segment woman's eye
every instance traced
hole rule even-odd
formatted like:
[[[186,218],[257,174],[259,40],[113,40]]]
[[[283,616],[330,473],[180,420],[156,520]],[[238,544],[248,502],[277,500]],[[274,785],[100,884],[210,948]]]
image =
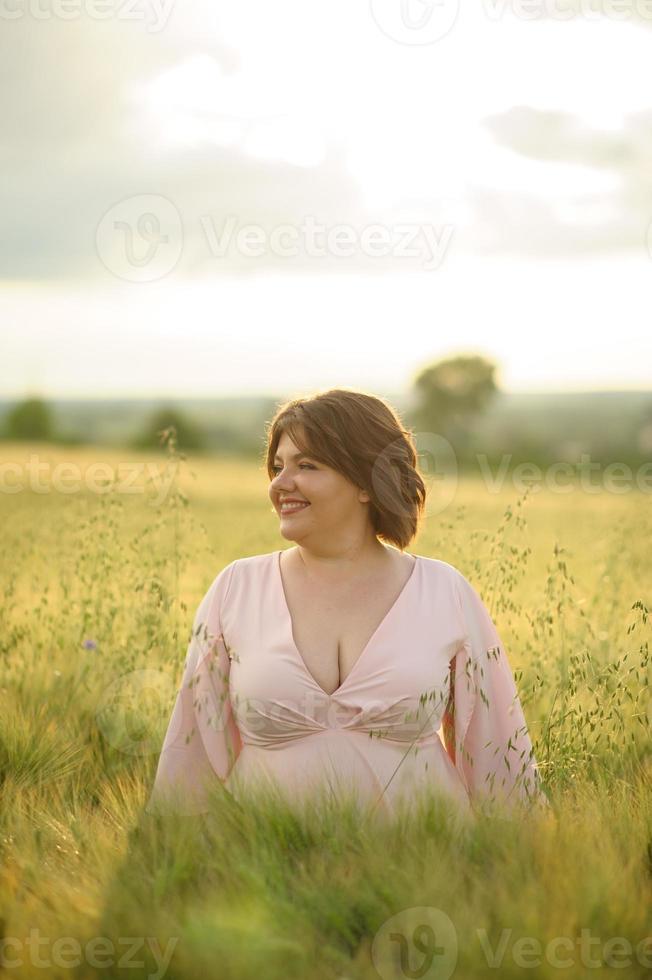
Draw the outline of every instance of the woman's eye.
[[[314,465],[309,464],[305,463],[304,464],[300,464],[300,468],[305,467],[309,468],[310,469],[315,469]],[[272,471],[273,472],[277,472],[281,467],[277,465],[275,465],[271,467]]]

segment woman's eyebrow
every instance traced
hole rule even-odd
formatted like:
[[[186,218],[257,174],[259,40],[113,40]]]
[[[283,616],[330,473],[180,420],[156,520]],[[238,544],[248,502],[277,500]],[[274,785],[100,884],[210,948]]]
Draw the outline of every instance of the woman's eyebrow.
[[[295,460],[302,457],[314,458],[307,453],[298,452],[291,457],[292,460]],[[274,458],[276,462],[277,459],[282,460],[282,457],[277,453]]]

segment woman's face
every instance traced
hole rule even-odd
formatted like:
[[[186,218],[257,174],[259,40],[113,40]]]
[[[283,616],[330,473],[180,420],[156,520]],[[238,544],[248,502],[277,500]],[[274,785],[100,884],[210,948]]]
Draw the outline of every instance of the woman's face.
[[[323,463],[301,453],[287,433],[282,433],[274,462],[274,475],[269,486],[269,495],[280,519],[280,532],[285,538],[301,542],[307,539],[314,543],[331,541],[335,534],[338,540],[356,536],[365,526],[368,511],[365,504],[369,499],[368,494],[356,486],[340,473]],[[300,502],[302,506],[282,508],[282,502],[286,500]]]

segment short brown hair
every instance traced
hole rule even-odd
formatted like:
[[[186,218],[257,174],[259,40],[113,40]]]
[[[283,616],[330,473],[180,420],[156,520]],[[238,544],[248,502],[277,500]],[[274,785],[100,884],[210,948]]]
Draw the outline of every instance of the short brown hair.
[[[404,550],[416,534],[425,504],[426,488],[416,468],[417,456],[412,433],[404,427],[396,411],[380,398],[359,391],[335,388],[304,398],[297,398],[281,404],[266,428],[267,445],[265,463],[270,480],[274,477],[273,464],[281,436],[285,431],[301,451],[341,473],[358,487],[367,491],[370,497],[370,517],[376,536]],[[308,442],[302,442],[299,433],[301,428]]]

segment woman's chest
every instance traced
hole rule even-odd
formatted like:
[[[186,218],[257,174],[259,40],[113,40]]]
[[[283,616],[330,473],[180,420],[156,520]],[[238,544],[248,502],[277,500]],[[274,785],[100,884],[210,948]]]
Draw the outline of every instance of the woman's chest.
[[[378,624],[378,615],[356,620],[337,610],[337,629],[333,626],[328,609],[320,605],[309,618],[297,613],[296,640],[293,636],[290,618],[282,603],[269,596],[259,604],[251,600],[238,617],[230,617],[224,627],[234,656],[230,665],[229,690],[238,725],[247,741],[282,745],[288,739],[325,728],[341,728],[370,733],[383,733],[401,741],[437,730],[448,694],[448,666],[461,638],[435,609],[425,609],[416,602],[403,602]],[[351,622],[351,633],[340,626]],[[346,641],[356,641],[356,647],[346,646]]]
[[[229,598],[222,611],[222,627],[231,653],[230,696],[258,705],[265,713],[271,704],[291,704],[298,718],[311,714],[312,698],[347,704],[355,711],[371,702],[394,703],[405,699],[412,701],[444,684],[450,660],[462,642],[447,590],[428,580],[418,567],[407,591],[398,580],[390,590],[356,590],[355,594],[301,595],[290,587],[285,595],[280,577],[252,568],[235,580]]]
[[[295,584],[286,587],[286,597],[291,623],[292,639],[308,671],[325,692],[331,693],[343,684],[387,615],[400,592],[401,584],[391,583],[379,588],[364,588],[349,592],[325,593],[306,590]]]

